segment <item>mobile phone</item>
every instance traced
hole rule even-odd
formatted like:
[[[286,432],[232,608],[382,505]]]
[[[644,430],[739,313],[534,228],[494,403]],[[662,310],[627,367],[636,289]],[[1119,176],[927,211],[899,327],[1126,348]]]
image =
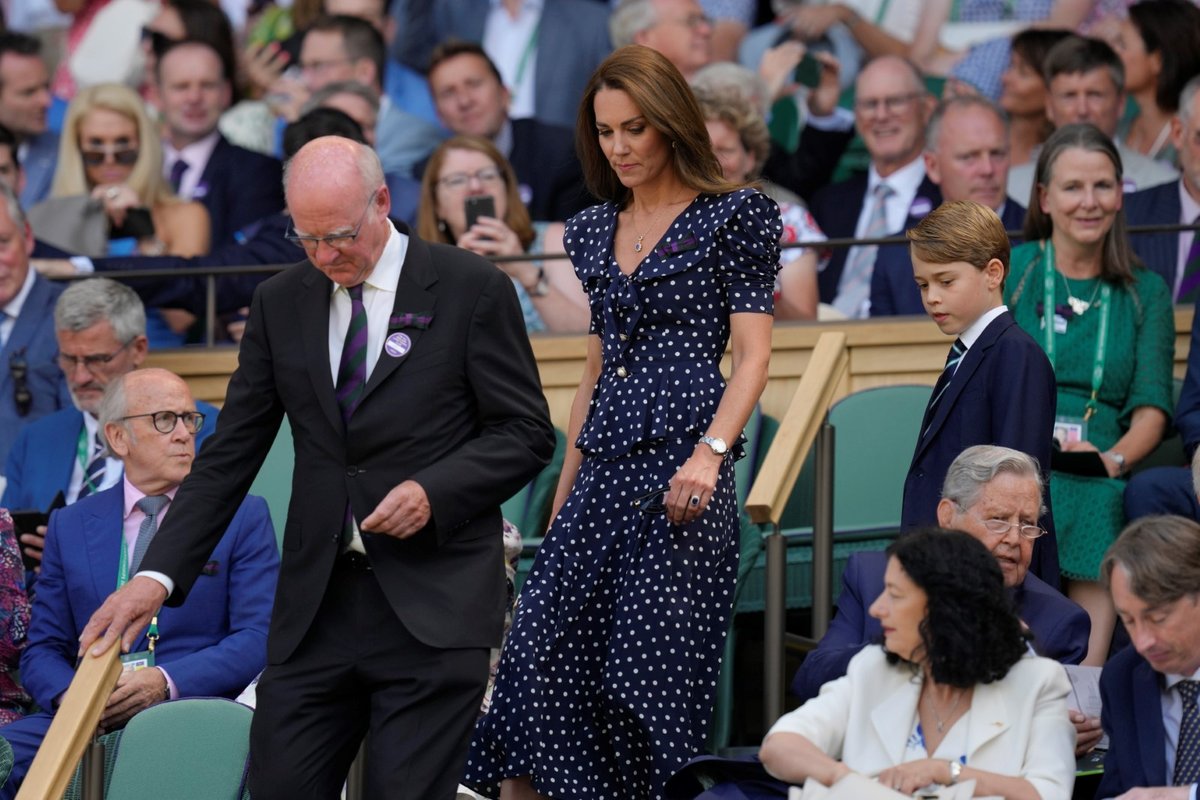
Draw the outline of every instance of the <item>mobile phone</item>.
[[[466,198],[464,202],[464,209],[467,229],[471,228],[481,216],[496,217],[494,198],[489,195],[473,195]]]
[[[794,72],[794,81],[799,84],[811,88],[815,88],[818,84],[820,79],[822,64],[810,53],[806,53],[801,60]]]
[[[125,235],[139,239],[152,238],[155,234],[155,228],[150,210],[146,208],[131,208],[126,211],[125,219],[121,229]]]
[[[48,524],[49,514],[36,510],[27,509],[12,511],[10,514],[13,520],[18,548],[21,553],[23,563],[26,571],[32,571],[41,564],[40,560],[32,557],[26,552],[26,547],[33,547],[20,541],[20,536],[25,533],[36,534],[38,526]]]

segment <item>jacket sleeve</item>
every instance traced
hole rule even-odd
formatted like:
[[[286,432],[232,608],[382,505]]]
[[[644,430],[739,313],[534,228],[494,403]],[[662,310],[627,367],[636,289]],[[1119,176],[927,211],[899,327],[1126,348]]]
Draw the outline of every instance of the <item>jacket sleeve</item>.
[[[72,593],[67,585],[60,539],[60,526],[65,512],[57,511],[50,516],[37,592],[34,599],[27,645],[20,661],[22,680],[26,688],[40,707],[47,710],[54,709],[54,702],[67,688],[74,676],[79,631],[73,621],[77,615],[72,612]]]
[[[837,606],[837,612],[815,650],[806,655],[792,682],[792,691],[803,702],[818,695],[823,685],[845,675],[849,662],[868,642],[865,634],[867,617],[866,610],[871,600],[862,598],[857,558],[851,556],[842,577],[842,589]]]

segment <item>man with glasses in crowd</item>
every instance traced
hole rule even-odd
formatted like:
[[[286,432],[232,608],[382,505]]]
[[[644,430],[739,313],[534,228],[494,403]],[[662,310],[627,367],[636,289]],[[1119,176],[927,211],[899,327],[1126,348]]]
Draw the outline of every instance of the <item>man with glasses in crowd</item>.
[[[124,465],[124,478],[111,488],[89,496],[53,515],[21,667],[22,683],[43,710],[0,728],[0,734],[13,746],[14,766],[0,798],[14,797],[75,673],[78,636],[88,616],[110,592],[133,575],[163,519],[170,515],[177,489],[193,466],[196,433],[212,424],[198,409],[184,380],[163,369],[142,369],[112,378],[98,403],[99,425],[111,453]],[[185,604],[159,611],[150,635],[158,636],[149,658],[150,642],[144,637],[133,648],[136,658],[126,665],[101,714],[100,729],[113,731],[141,710],[160,701],[185,697],[236,696],[265,665],[267,635],[279,564],[278,549],[266,502],[260,497],[246,497],[219,538]]]
[[[47,340],[57,342],[57,368],[62,368],[72,405],[38,420],[22,429],[7,456],[4,473],[7,480],[0,506],[12,509],[47,510],[60,492],[67,504],[115,486],[122,477],[122,462],[104,448],[97,414],[105,389],[115,379],[140,367],[148,351],[145,314],[142,302],[131,288],[104,277],[76,282],[61,293],[52,313],[45,312]],[[36,560],[41,560],[44,526],[21,534],[23,553]],[[208,421],[195,437],[197,446],[216,428],[217,408],[202,402],[197,405]]]
[[[0,460],[6,457],[23,428],[43,417],[68,406],[71,401],[63,376],[56,363],[58,349],[53,332],[52,311],[63,287],[51,283],[30,268],[29,259],[34,247],[33,235],[13,188],[0,181]]]

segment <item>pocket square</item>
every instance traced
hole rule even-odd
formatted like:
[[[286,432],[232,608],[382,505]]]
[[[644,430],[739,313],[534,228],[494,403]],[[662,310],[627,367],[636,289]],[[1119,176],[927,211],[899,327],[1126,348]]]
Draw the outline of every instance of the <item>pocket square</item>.
[[[211,560],[206,563],[202,569],[201,574],[207,576],[216,576],[219,571],[219,562],[215,560]]]
[[[667,257],[691,250],[695,249],[698,245],[698,239],[696,235],[690,231],[674,241],[670,241],[657,248],[656,253],[662,257]]]
[[[411,328],[423,330],[430,327],[433,317],[431,313],[403,313],[389,318],[388,325],[388,332],[394,332],[406,328]]]

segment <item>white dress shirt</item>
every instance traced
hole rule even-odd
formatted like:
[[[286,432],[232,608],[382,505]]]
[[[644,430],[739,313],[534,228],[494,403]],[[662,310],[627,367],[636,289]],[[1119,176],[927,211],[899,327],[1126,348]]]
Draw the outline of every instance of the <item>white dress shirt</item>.
[[[1184,230],[1179,233],[1177,261],[1172,297],[1177,297],[1183,280],[1189,252],[1195,240],[1195,230]],[[1187,190],[1182,179],[1177,184],[1180,197],[1181,212],[1179,222],[1185,225],[1191,225],[1200,215],[1200,203],[1195,200]]]
[[[29,267],[22,287],[13,298],[0,311],[0,348],[5,345],[19,315],[31,291],[36,275],[35,270]]]
[[[1007,306],[1002,304],[986,312],[970,326],[957,337],[962,343],[964,347],[964,355],[978,339],[991,322],[1007,310]]]
[[[177,150],[168,141],[164,140],[163,177],[169,181],[174,164],[181,158],[187,163],[188,167],[181,177],[178,196],[187,200],[199,200],[207,192],[197,193],[201,177],[218,142],[220,135],[219,131],[215,130],[200,140]]]
[[[523,0],[516,17],[511,17],[502,0],[492,0],[484,27],[482,46],[499,71],[504,84],[510,90],[511,100],[508,111],[510,118],[517,119],[535,116],[535,77],[537,54],[537,39],[543,0]]]
[[[116,485],[123,475],[123,463],[118,459],[108,455],[105,459],[105,468],[101,481],[95,488],[94,493],[108,489]],[[72,472],[65,498],[68,504],[74,503],[78,498],[83,485],[86,463],[81,464],[80,459],[75,457]],[[83,412],[84,430],[87,440],[90,457],[91,443],[95,441],[95,437],[99,427],[97,419],[88,412]]]

